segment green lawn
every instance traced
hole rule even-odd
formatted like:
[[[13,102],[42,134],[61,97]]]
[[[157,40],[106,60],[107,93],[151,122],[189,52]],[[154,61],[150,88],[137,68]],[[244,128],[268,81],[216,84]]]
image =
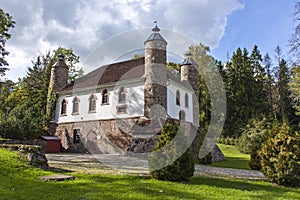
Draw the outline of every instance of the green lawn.
[[[225,161],[214,162],[210,165],[212,166],[221,167],[233,168],[242,169],[250,169],[249,165],[248,164],[250,159],[250,155],[240,153],[235,147],[235,146],[230,145],[218,144],[219,147],[223,153],[225,155],[226,159]]]
[[[269,183],[260,181],[248,181],[229,179],[225,179],[197,177],[192,178],[189,184],[167,182],[159,181],[146,177],[123,175],[115,175],[99,174],[95,175],[89,174],[73,174],[76,178],[75,180],[59,182],[43,182],[36,179],[40,176],[47,174],[52,174],[52,172],[30,167],[14,153],[0,148],[0,199],[39,199],[64,199],[68,200],[79,199],[168,199],[271,199],[297,199],[300,195],[300,189],[282,187],[273,185]]]

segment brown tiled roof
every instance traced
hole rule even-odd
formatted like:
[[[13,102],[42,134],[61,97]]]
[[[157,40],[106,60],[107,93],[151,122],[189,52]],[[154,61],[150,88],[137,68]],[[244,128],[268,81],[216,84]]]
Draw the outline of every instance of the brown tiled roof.
[[[103,66],[89,73],[78,79],[73,83],[68,85],[63,89],[61,90],[62,92],[80,88],[90,87],[100,85],[112,83],[120,81],[128,80],[136,78],[142,78],[144,74],[144,69],[145,59],[143,56],[142,58],[134,59],[111,64]],[[192,88],[187,81],[182,81],[172,73],[169,71],[167,71],[167,79],[171,79],[173,81],[183,85],[188,89]]]
[[[75,83],[69,85],[65,87],[62,91],[68,91],[74,89],[94,86],[116,82],[126,80],[137,78],[141,78],[144,74],[144,67],[145,59],[143,56],[142,58],[134,59],[126,61],[124,61],[103,66],[91,72],[76,80]]]

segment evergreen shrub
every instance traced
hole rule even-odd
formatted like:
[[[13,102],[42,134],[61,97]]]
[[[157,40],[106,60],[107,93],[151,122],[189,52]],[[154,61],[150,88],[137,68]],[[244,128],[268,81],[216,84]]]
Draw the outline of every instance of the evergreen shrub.
[[[242,153],[250,154],[250,158],[249,165],[250,168],[256,170],[260,170],[261,168],[261,159],[259,155],[259,152],[261,148],[263,143],[266,141],[269,136],[269,131],[271,128],[271,124],[267,121],[266,117],[261,119],[254,119],[249,122],[246,126],[246,127],[243,131],[241,136],[238,139],[236,144],[236,148]]]
[[[165,125],[161,132],[158,142],[153,150],[152,155],[149,159],[149,163],[150,173],[153,178],[160,180],[176,181],[179,182],[184,181],[188,181],[189,178],[193,176],[194,172],[194,162],[191,154],[189,149],[185,150],[179,148],[184,148],[184,143],[186,142],[186,138],[182,129],[177,125],[173,123],[169,122],[165,124]],[[164,148],[168,144],[172,141],[177,134],[179,137],[176,144],[175,143],[176,148]],[[155,169],[161,165],[166,162],[172,163],[160,169]],[[156,153],[154,152],[163,148],[162,154]],[[182,155],[178,154],[184,152]],[[177,158],[178,157],[176,160],[173,158]],[[170,161],[175,160],[174,162]]]
[[[280,185],[298,187],[300,186],[300,134],[294,131],[289,127],[287,123],[283,123],[280,127],[277,126],[271,130],[276,133],[273,137],[270,137],[264,145],[259,153],[261,160],[262,170],[266,177],[271,181]]]

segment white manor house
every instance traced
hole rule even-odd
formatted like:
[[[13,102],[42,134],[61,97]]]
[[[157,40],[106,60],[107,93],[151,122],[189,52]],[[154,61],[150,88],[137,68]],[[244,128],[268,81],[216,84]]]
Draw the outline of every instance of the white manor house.
[[[198,73],[197,66],[191,57],[191,55],[187,55],[182,64],[180,78],[168,71],[166,66],[167,50],[167,43],[160,33],[160,29],[156,26],[151,30],[153,31],[145,42],[145,57],[115,63],[103,66],[78,79],[73,83],[67,85],[68,75],[68,67],[64,61],[64,57],[60,56],[58,60],[53,66],[51,72],[51,76],[49,88],[56,93],[56,104],[53,119],[50,125],[50,129],[51,135],[54,135],[62,139],[62,146],[65,151],[81,152],[88,151],[94,153],[122,153],[122,151],[143,152],[149,152],[154,145],[157,137],[164,124],[167,119],[177,120],[189,124],[197,129],[198,125]]]

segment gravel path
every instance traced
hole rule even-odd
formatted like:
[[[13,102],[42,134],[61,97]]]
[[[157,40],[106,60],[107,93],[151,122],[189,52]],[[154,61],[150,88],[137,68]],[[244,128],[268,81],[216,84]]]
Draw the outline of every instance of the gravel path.
[[[56,168],[58,170],[63,170],[79,172],[88,173],[127,173],[140,174],[147,175],[149,172],[147,159],[144,157],[140,157],[124,155],[102,154],[93,155],[89,154],[79,154],[61,153],[56,154],[47,154],[48,163],[50,167]],[[226,168],[215,167],[200,165],[196,165],[195,170],[195,175],[198,176],[221,177],[226,177],[242,179],[257,180],[264,180],[265,178],[262,172],[258,171]]]

